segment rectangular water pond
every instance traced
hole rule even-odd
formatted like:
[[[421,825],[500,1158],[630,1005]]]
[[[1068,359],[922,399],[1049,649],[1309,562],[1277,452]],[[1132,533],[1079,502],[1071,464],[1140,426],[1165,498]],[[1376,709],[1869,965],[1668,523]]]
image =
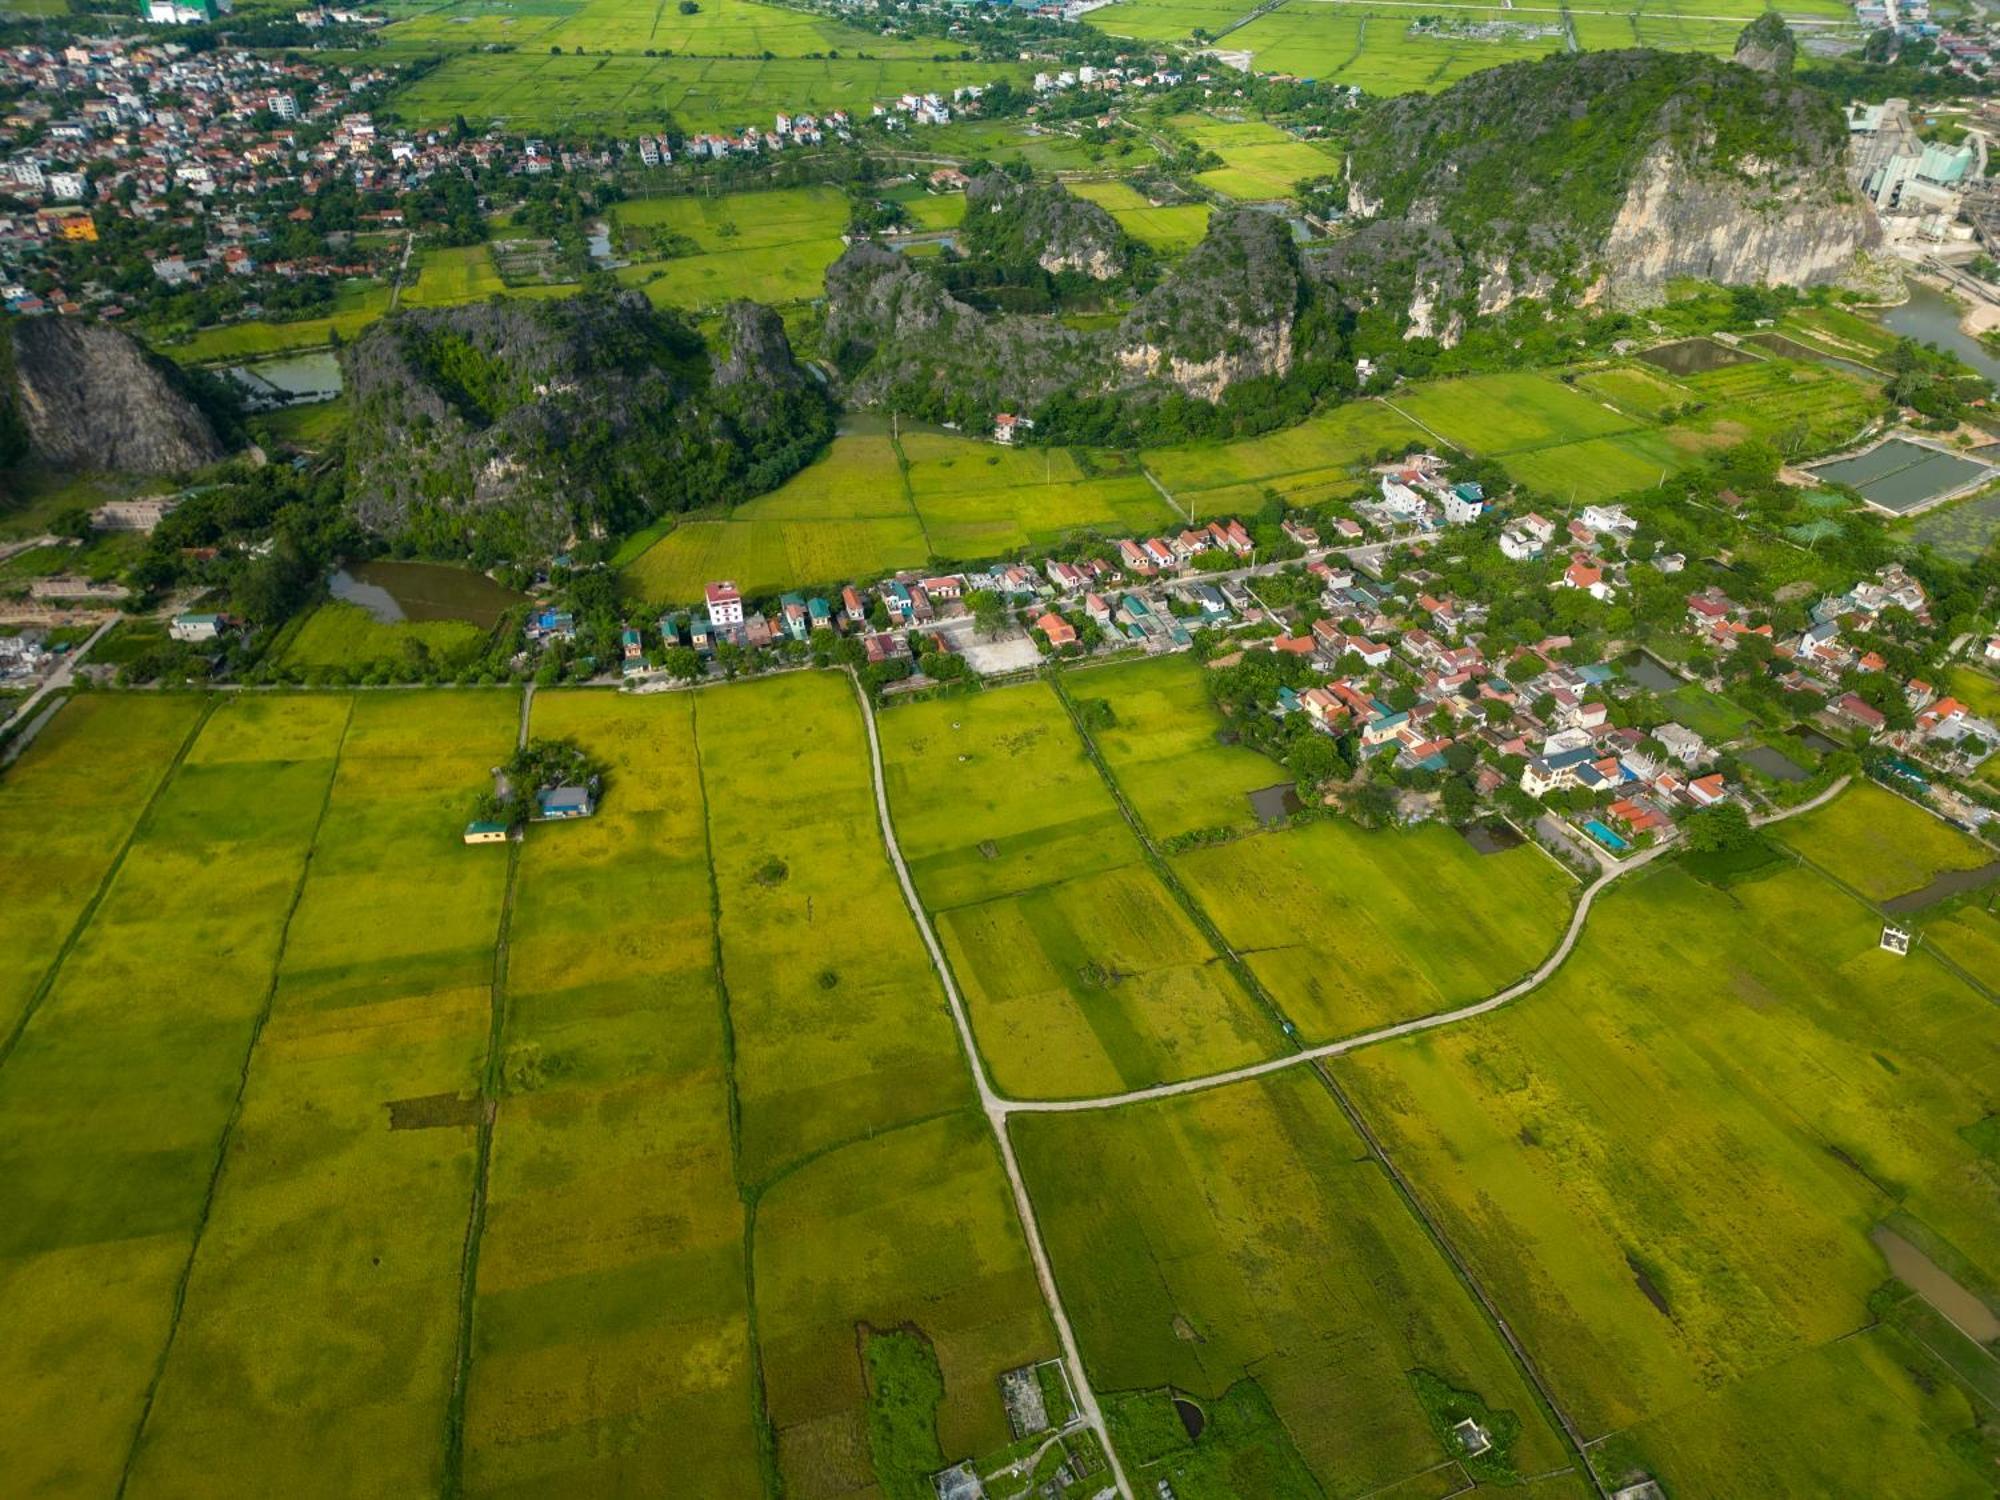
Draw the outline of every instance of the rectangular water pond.
[[[1675,375],[1692,375],[1755,362],[1755,357],[1706,336],[1698,336],[1663,345],[1641,352],[1636,358]]]
[[[1992,477],[1997,471],[1989,465],[1900,438],[1892,438],[1861,454],[1810,468],[1816,477],[1853,488],[1872,505],[1899,515]]]

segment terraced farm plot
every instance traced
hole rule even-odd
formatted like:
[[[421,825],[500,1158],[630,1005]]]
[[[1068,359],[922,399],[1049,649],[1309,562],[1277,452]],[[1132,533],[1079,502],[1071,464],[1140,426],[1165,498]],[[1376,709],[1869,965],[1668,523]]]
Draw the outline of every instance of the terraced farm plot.
[[[1070,677],[1066,691],[1079,703],[1100,699],[1109,702],[1116,721],[1090,733],[1121,789],[1155,839],[1164,840],[1206,829],[1250,830],[1257,823],[1247,793],[1289,780],[1283,768],[1260,753],[1225,742],[1226,725],[1207,700],[1202,668],[1184,656],[1166,656],[1090,670]]]
[[[555,1489],[574,1495],[625,1493],[669,1472],[693,1492],[720,1497],[760,1495],[742,1207],[733,1166],[723,1003],[716,988],[710,886],[691,697],[544,691],[534,702],[534,734],[573,738],[607,767],[607,799],[588,823],[535,827],[523,848],[509,941],[506,1014],[484,1233],[480,1243],[466,1422],[465,1492],[472,1495]]]
[[[999,1089],[1026,1098],[1106,1093],[1212,1072],[1272,1055],[1277,1032],[1154,872],[1076,737],[1066,712],[1050,688],[1037,684],[902,708],[885,718],[892,805],[905,854],[969,1005],[976,1037]]]
[[[1889,1274],[1867,1234],[1884,1218],[1976,1288],[2000,1285],[2000,1187],[1972,1129],[1995,1113],[2000,1035],[1990,1003],[1918,950],[1907,960],[1879,951],[1879,917],[1807,869],[1785,869],[1717,892],[1671,866],[1653,866],[1600,900],[1573,956],[1542,990],[1479,1020],[1349,1054],[1333,1064],[1361,1111],[1505,1314],[1587,1439],[1626,1428],[1620,1451],[1677,1492],[1705,1493],[1717,1473],[1770,1473],[1757,1433],[1783,1429],[1782,1454],[1814,1450],[1819,1475],[1877,1475],[1876,1436],[1894,1426],[1898,1470],[1881,1492],[1912,1495],[1976,1493],[1984,1482],[1948,1446],[1972,1421],[1959,1400],[1921,1396],[1943,1372],[1830,1353],[1828,1346],[1872,1321],[1867,1297]],[[1837,1407],[1822,1402],[1828,1368],[1848,1370]],[[1903,1414],[1920,1407],[1951,1419],[1911,1430]],[[1824,1493],[1809,1477],[1781,1485],[1789,1493]],[[1805,1357],[1797,1379],[1771,1373]]]
[[[1068,184],[1072,194],[1105,208],[1129,235],[1169,255],[1189,249],[1205,235],[1211,208],[1204,202],[1155,206],[1125,180],[1098,181],[1081,181]]]
[[[1680,377],[1683,383],[1710,405],[1710,411],[1687,421],[1686,426],[1732,444],[1750,438],[1788,440],[1802,436],[1806,448],[1821,449],[1851,441],[1882,406],[1881,390],[1856,376],[1814,364],[1773,359]]]
[[[1145,467],[1182,503],[1193,507],[1198,517],[1210,517],[1257,509],[1267,486],[1302,503],[1327,486],[1364,482],[1366,466],[1382,456],[1394,457],[1430,441],[1421,428],[1378,401],[1356,401],[1325,409],[1297,425],[1264,436],[1228,443],[1147,450],[1142,456]]]
[[[759,1201],[754,1235],[759,1338],[768,1406],[785,1493],[810,1499],[859,1493],[907,1494],[928,1475],[906,1476],[897,1488],[870,1486],[882,1477],[871,1452],[868,1389],[860,1350],[867,1332],[912,1328],[930,1345],[944,1382],[935,1420],[938,1444],[948,1462],[979,1456],[1005,1445],[1011,1437],[999,1395],[1001,1372],[1056,1355],[1056,1347],[996,1149],[980,1115],[967,1111],[909,1125],[840,1147],[773,1183]]]
[[[819,113],[839,107],[865,116],[872,103],[911,91],[939,91],[1006,78],[1024,82],[1025,69],[1011,64],[878,58],[874,60],[692,56],[548,55],[543,52],[460,53],[395,95],[395,110],[411,127],[448,126],[459,114],[481,127],[498,121],[514,132],[623,134],[673,125],[691,131],[739,128],[747,122],[766,122],[775,108]]]
[[[177,1288],[200,1233],[241,1077],[270,994],[289,916],[328,793],[349,704],[341,698],[241,696],[216,708],[142,820],[116,875],[0,1073],[0,1295],[11,1335],[0,1352],[0,1471],[17,1490],[115,1491],[175,1318]]]
[[[286,931],[269,1018],[248,1061],[244,1097],[127,1492],[136,1495],[318,1489],[329,1472],[366,1491],[415,1493],[442,1486],[446,1419],[457,1369],[459,1285],[477,1152],[475,1099],[489,1031],[494,952],[507,876],[504,851],[470,862],[459,837],[469,791],[512,744],[519,710],[515,692],[369,694],[356,700],[306,878]],[[431,1128],[397,1128],[399,1111],[439,1109]]]
[[[0,849],[12,857],[0,858],[0,909],[6,913],[7,940],[0,943],[0,1038],[10,1033],[56,962],[197,721],[200,711],[195,701],[174,695],[121,699],[85,695],[65,703],[0,782]],[[32,848],[32,861],[18,856]]]
[[[1623,410],[1637,422],[1665,420],[1665,412],[1697,398],[1692,388],[1658,369],[1636,362],[1611,366],[1579,374],[1575,383],[1577,389]]]
[[[1137,1493],[1150,1494],[1163,1477],[1181,1494],[1363,1495],[1449,1463],[1447,1439],[1418,1396],[1419,1371],[1508,1415],[1505,1468],[1524,1475],[1563,1467],[1566,1456],[1501,1343],[1316,1078],[1301,1068],[1244,1084],[1097,1113],[1018,1116],[1012,1127],[1065,1303],[1094,1386],[1107,1404]],[[1166,1386],[1209,1413],[1225,1446],[1167,1442],[1152,1460],[1136,1394]],[[1226,1409],[1265,1406],[1276,1416],[1259,1427],[1260,1446],[1232,1447],[1220,1421]],[[1454,1465],[1408,1493],[1446,1494],[1463,1481]],[[1162,1421],[1176,1427],[1162,1397],[1153,1396]]]
[[[1308,1042],[1324,1041],[1482,998],[1525,976],[1553,950],[1568,919],[1575,883],[1537,849],[1527,845],[1481,855],[1459,834],[1435,823],[1410,830],[1364,832],[1346,822],[1321,821],[1180,853],[1172,860],[1178,876]]]
[[[1872,900],[1885,900],[1923,889],[1941,873],[1982,867],[1995,859],[1992,850],[1897,795],[1868,783],[1859,783],[1830,804],[1783,823],[1777,835],[1781,842]]]
[[[1226,122],[1202,116],[1177,116],[1171,122],[1177,130],[1203,148],[1222,158],[1224,167],[1197,174],[1194,180],[1228,197],[1243,200],[1268,200],[1289,198],[1299,180],[1329,176],[1340,171],[1341,159],[1337,152],[1300,140],[1275,126],[1260,122]]]
[[[696,723],[720,916],[721,959],[735,1044],[735,1081],[741,1105],[740,1173],[745,1184],[760,1184],[814,1151],[967,1103],[972,1089],[941,991],[888,864],[876,816],[865,736],[852,688],[844,674],[800,673],[703,692],[698,699]]]

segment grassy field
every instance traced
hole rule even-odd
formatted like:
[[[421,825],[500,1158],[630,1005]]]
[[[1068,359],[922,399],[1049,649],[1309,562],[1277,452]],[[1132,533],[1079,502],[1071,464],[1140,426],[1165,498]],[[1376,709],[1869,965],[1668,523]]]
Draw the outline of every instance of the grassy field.
[[[406,621],[389,624],[376,621],[362,606],[335,600],[320,604],[302,623],[286,644],[279,659],[282,666],[301,670],[338,669],[352,673],[365,672],[378,664],[400,665],[421,649],[431,660],[455,665],[474,657],[488,633],[464,621]]]
[[[443,1477],[443,1433],[457,1369],[458,1297],[476,1152],[475,1109],[424,1128],[395,1129],[397,1108],[475,1097],[488,1036],[493,957],[506,881],[506,851],[468,851],[459,840],[469,794],[514,740],[518,695],[497,692],[368,694],[357,697],[296,909],[287,924],[268,1017],[247,1064],[246,1086],[129,1488],[134,1496],[258,1488],[310,1493],[332,1472],[373,1493],[435,1492]]]
[[[972,1012],[975,1033],[998,1088],[1021,1097],[1086,1096],[1212,1072],[1272,1055],[1278,1034],[1152,870],[1073,731],[1067,714],[1049,686],[1037,684],[905,707],[885,717],[886,766],[898,836]]]
[[[1574,882],[1531,844],[1481,855],[1457,832],[1436,824],[1370,834],[1340,820],[1263,833],[1173,857],[1180,878],[1308,1042],[1323,1041],[1481,998],[1526,975],[1553,949],[1569,916]]]
[[[251,321],[201,329],[183,341],[161,346],[162,352],[180,363],[194,364],[249,358],[327,345],[334,334],[349,342],[388,310],[391,289],[386,282],[352,281],[343,283],[335,298],[334,309],[326,316],[283,322]]]
[[[1851,789],[1832,804],[1786,822],[1777,833],[1780,841],[1872,900],[1885,900],[1921,889],[1940,873],[1983,866],[1994,859],[1994,851],[1889,791],[1864,783]]]
[[[840,238],[848,219],[846,199],[836,188],[816,187],[700,197],[642,198],[617,205],[613,212],[625,252],[636,263],[617,272],[619,281],[641,288],[655,304],[700,308],[745,296],[773,305],[822,295],[825,270],[844,250]],[[683,235],[698,247],[697,253],[661,260],[648,255],[654,235]]]
[[[1357,401],[1325,409],[1295,427],[1232,443],[1149,450],[1142,456],[1146,469],[1201,518],[1260,508],[1264,488],[1274,489],[1299,504],[1313,504],[1332,490],[1357,488],[1365,477],[1365,466],[1382,453],[1394,456],[1428,441],[1422,429],[1378,401]]]
[[[492,261],[489,247],[483,244],[463,247],[425,249],[414,263],[415,276],[401,288],[399,305],[411,307],[453,306],[479,300],[506,289]]]
[[[1211,208],[1205,203],[1155,206],[1124,180],[1082,181],[1069,184],[1070,193],[1107,209],[1129,235],[1170,255],[1191,248],[1205,235]]]
[[[1002,1371],[1054,1356],[1056,1348],[995,1147],[979,1114],[967,1111],[903,1127],[837,1148],[771,1185],[759,1201],[755,1230],[758,1329],[769,1412],[785,1494],[802,1497],[911,1493],[907,1486],[874,1488],[868,1422],[869,1393],[858,1349],[867,1330],[912,1329],[928,1342],[943,1377],[943,1396],[934,1413],[938,1444],[948,1462],[989,1453],[1011,1438],[997,1387]]]
[[[735,1043],[735,1079],[741,1110],[739,1158],[744,1182],[757,1185],[817,1150],[967,1103],[972,1090],[937,982],[886,860],[872,796],[864,730],[848,679],[836,674],[798,674],[704,692],[697,705],[697,731],[720,916],[721,958]]]
[[[908,463],[908,488],[933,554],[951,560],[974,560],[1018,553],[1086,530],[1128,535],[1166,526],[1175,514],[1129,458],[1113,452],[1077,450],[1010,450],[952,434],[918,430],[903,435],[900,446]]]
[[[1566,1457],[1501,1343],[1319,1083],[1308,1071],[1294,1070],[1259,1081],[1101,1113],[1022,1116],[1012,1128],[1092,1384],[1106,1394],[1136,1493],[1149,1494],[1163,1477],[1182,1495],[1356,1495],[1371,1493],[1447,1463],[1451,1452],[1418,1395],[1414,1375],[1425,1372],[1519,1424],[1506,1449],[1507,1468],[1524,1476],[1561,1467]],[[1168,1414],[1173,1439],[1155,1459],[1126,1393],[1167,1386],[1208,1410],[1217,1430],[1188,1445]],[[1261,1446],[1233,1446],[1216,1413],[1254,1393],[1276,1413]],[[1453,1466],[1407,1493],[1447,1494],[1463,1480]]]
[[[849,53],[862,49],[877,57],[927,56],[933,48],[750,0],[704,0],[696,12],[683,14],[675,7],[624,0],[451,0],[441,5],[406,7],[411,13],[382,32],[389,44],[460,45],[506,42],[547,53],[549,46],[587,47],[591,53],[644,53],[646,49],[683,55],[800,58],[837,49]]]
[[[607,767],[607,794],[599,816],[583,824],[535,827],[523,848],[508,947],[506,1019],[485,1228],[480,1247],[466,1431],[466,1493],[626,1493],[667,1472],[703,1496],[759,1495],[742,1205],[734,1172],[724,1014],[716,982],[707,853],[695,747],[693,698],[681,695],[636,699],[595,692],[542,692],[535,699],[533,733],[573,738]],[[503,870],[505,852],[480,848],[465,855]]]
[[[1570,962],[1536,995],[1476,1021],[1342,1057],[1334,1070],[1507,1317],[1587,1438],[1625,1429],[1620,1452],[1680,1493],[1826,1493],[1846,1489],[1906,1496],[1984,1493],[1989,1486],[1947,1446],[1973,1424],[1969,1407],[1938,1370],[1833,1344],[1871,1321],[1867,1298],[1888,1273],[1867,1232],[1884,1219],[1989,1297],[2000,1281],[2000,1192],[1984,1142],[2000,1089],[2000,1032],[1989,1002],[1919,951],[1905,960],[1878,949],[1879,918],[1809,870],[1789,869],[1715,891],[1672,866],[1653,866],[1603,899]],[[1773,1473],[1796,1455],[1800,1471]]]
[[[56,960],[198,717],[196,703],[176,696],[113,700],[84,694],[65,705],[0,782],[0,850],[34,849],[34,860],[0,860],[0,909],[7,913],[8,942],[0,943],[0,1038],[10,1032]]]
[[[0,1471],[18,1492],[111,1493],[118,1488],[142,1410],[175,1323],[177,1288],[199,1236],[244,1069],[271,995],[284,932],[327,797],[350,704],[343,698],[244,696],[216,708],[140,824],[127,855],[0,1075],[0,1297],[11,1333],[0,1353]]]
[[[1177,116],[1171,123],[1181,134],[1222,159],[1224,167],[1197,174],[1194,180],[1228,197],[1247,201],[1289,198],[1297,181],[1337,174],[1342,160],[1336,152],[1298,139],[1275,126],[1259,122],[1228,122],[1201,116]]]
[[[1545,11],[1522,16],[1502,9],[1448,11],[1453,30],[1417,29],[1418,12],[1331,0],[1290,0],[1284,5],[1229,34],[1222,46],[1251,50],[1259,71],[1277,71],[1353,86],[1379,96],[1443,89],[1473,72],[1566,50],[1561,16]],[[1471,34],[1472,27],[1503,25],[1501,34]],[[1614,45],[1635,45],[1629,38]]]
[[[1465,451],[1487,458],[1627,431],[1635,425],[1633,421],[1545,375],[1534,373],[1508,373],[1458,378],[1414,387],[1394,394],[1394,405]]]

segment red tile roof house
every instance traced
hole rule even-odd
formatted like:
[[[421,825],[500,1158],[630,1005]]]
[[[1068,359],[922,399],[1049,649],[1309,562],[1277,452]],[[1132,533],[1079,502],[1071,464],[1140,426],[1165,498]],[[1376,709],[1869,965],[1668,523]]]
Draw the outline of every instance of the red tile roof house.
[[[1831,712],[1867,729],[1872,733],[1881,731],[1887,725],[1884,716],[1856,694],[1848,693],[1831,706]]]
[[[1724,779],[1720,773],[1712,773],[1689,782],[1686,794],[1701,807],[1713,806],[1723,800],[1726,795]]]
[[[852,585],[843,588],[842,597],[845,614],[850,622],[858,624],[864,620],[866,612],[861,597]]]
[[[1157,568],[1171,568],[1176,564],[1176,558],[1171,546],[1162,539],[1154,538],[1144,542],[1144,551],[1149,561]]]
[[[1301,656],[1314,654],[1316,643],[1312,635],[1297,637],[1280,636],[1272,639],[1266,643],[1271,650]]]
[[[1155,570],[1148,554],[1135,542],[1129,539],[1121,539],[1117,545],[1121,559],[1128,569],[1143,576],[1150,576]]]
[[[1048,612],[1034,620],[1034,627],[1043,632],[1052,648],[1059,649],[1076,641],[1078,632],[1065,620],[1053,612]]]

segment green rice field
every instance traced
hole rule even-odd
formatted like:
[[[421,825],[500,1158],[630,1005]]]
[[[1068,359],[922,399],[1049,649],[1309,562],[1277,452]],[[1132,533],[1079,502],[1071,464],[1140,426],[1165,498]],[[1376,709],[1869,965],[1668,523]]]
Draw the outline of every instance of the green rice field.
[[[1364,485],[1367,465],[1381,456],[1395,457],[1428,441],[1421,427],[1378,401],[1356,401],[1324,409],[1300,424],[1270,434],[1229,443],[1149,450],[1142,455],[1145,468],[1199,517],[1221,516],[1261,507],[1263,489],[1275,489],[1297,505],[1308,505]]]
[[[1895,794],[1870,784],[1860,784],[1830,804],[1782,824],[1777,836],[1784,845],[1851,885],[1871,900],[1884,900],[1922,889],[1935,877],[1951,871],[1978,868],[1993,861],[1994,851]]]
[[[847,223],[847,203],[839,190],[821,187],[727,194],[717,197],[686,196],[639,199],[618,204],[612,214],[628,255],[636,262],[618,271],[619,281],[642,289],[655,304],[702,308],[743,296],[776,305],[822,294],[825,270],[844,249],[839,238]],[[696,253],[663,260],[647,257],[653,235],[681,235],[695,243]]]
[[[1156,206],[1124,180],[1103,181],[1080,181],[1069,184],[1070,193],[1105,208],[1128,234],[1160,251],[1173,254],[1189,249],[1205,235],[1211,210],[1206,202]]]
[[[401,666],[420,650],[429,660],[447,665],[461,663],[474,657],[488,634],[470,623],[452,620],[379,622],[362,606],[331,599],[315,608],[291,634],[278,658],[280,665],[305,672],[333,669],[362,674],[379,665]]]
[[[1199,116],[1178,116],[1171,123],[1183,136],[1223,159],[1224,167],[1196,174],[1196,181],[1227,197],[1243,200],[1288,199],[1298,181],[1337,174],[1342,161],[1337,152],[1300,140],[1275,126],[1258,121],[1230,122]]]

